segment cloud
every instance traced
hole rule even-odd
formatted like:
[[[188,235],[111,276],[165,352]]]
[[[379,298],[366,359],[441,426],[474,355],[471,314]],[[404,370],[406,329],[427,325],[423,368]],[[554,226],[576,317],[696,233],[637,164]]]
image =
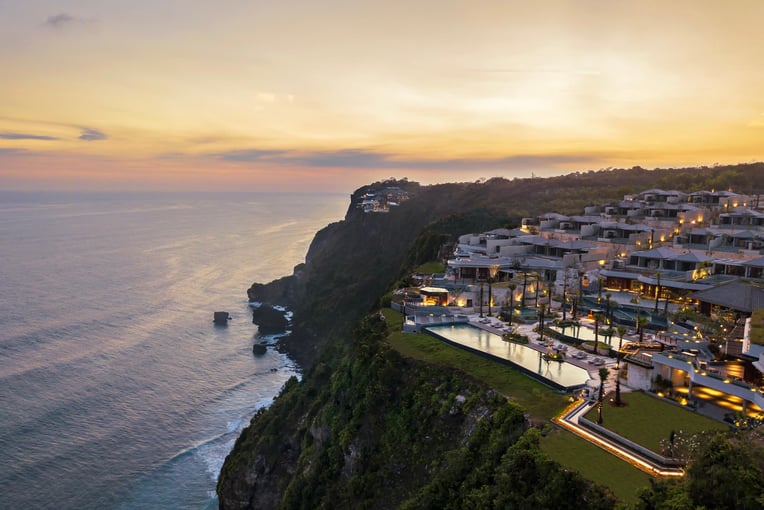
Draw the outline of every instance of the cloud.
[[[91,141],[96,141],[103,140],[108,138],[106,134],[102,132],[95,129],[89,128],[82,128],[82,131],[79,137],[80,140]]]
[[[61,13],[53,16],[49,16],[45,22],[45,26],[46,25],[53,28],[58,28],[76,21],[76,18],[68,14],[64,13]]]
[[[67,13],[60,13],[49,17],[48,17],[43,24],[43,25],[53,29],[61,29],[64,27],[75,24],[87,24],[93,22],[93,20],[70,15]]]
[[[262,162],[323,168],[390,169],[449,170],[477,170],[530,169],[540,167],[551,167],[561,164],[578,163],[583,164],[599,161],[599,156],[590,154],[515,155],[501,158],[414,159],[401,158],[394,154],[361,149],[349,149],[334,151],[305,152],[285,150],[237,150],[214,154],[213,156],[226,161],[243,162]]]
[[[59,138],[50,136],[43,135],[39,135],[24,133],[2,132],[0,135],[0,139],[11,140],[59,140]]]
[[[254,150],[235,150],[214,154],[215,157],[226,161],[243,162],[266,161],[276,159],[280,159],[281,156],[287,157],[290,153],[289,151],[279,150]]]
[[[32,154],[25,149],[11,148],[0,148],[0,157],[27,156]]]

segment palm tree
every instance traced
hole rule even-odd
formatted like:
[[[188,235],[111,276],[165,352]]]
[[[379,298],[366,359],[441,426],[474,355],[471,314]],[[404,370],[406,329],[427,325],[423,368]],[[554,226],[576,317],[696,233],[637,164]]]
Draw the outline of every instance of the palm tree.
[[[562,317],[563,323],[566,319],[567,289],[567,267],[563,271],[563,283],[562,306]]]
[[[606,302],[606,312],[605,317],[609,323],[612,321],[611,314],[611,310],[610,301],[612,296],[613,295],[609,292],[605,294]]]
[[[544,336],[544,327],[545,309],[546,305],[542,303],[540,306],[539,319],[539,342],[543,342]]]
[[[615,405],[620,406],[622,405],[620,389],[620,367],[621,353],[623,337],[626,332],[626,327],[618,325],[616,329],[619,336],[619,344],[617,356],[616,373]]]
[[[658,311],[659,300],[660,296],[661,286],[661,274],[662,273],[658,272],[656,273],[657,279],[657,283],[656,294],[654,312],[657,313]]]
[[[602,406],[604,395],[604,384],[608,377],[609,373],[609,369],[605,367],[599,368],[599,375],[601,383],[599,388],[598,399],[598,415],[597,424],[603,424],[602,413]]]
[[[479,314],[480,318],[483,318],[483,285],[482,280],[480,284],[479,303]]]
[[[599,343],[598,339],[599,331],[599,325],[602,320],[603,316],[604,315],[600,312],[596,312],[595,314],[594,312],[595,328],[595,353],[596,351]]]
[[[495,280],[492,276],[487,279],[488,285],[488,314],[487,314],[490,318],[492,315],[492,307],[491,309],[492,301],[492,284],[493,284]]]
[[[514,311],[514,292],[517,286],[513,281],[507,285],[510,291],[509,299],[510,305],[509,317],[508,322],[510,327],[512,324],[512,319]]]
[[[639,314],[636,321],[637,322],[637,326],[639,334],[639,339],[640,345],[643,341],[644,335],[644,331],[645,327],[647,324],[649,322],[647,318],[643,317]]]

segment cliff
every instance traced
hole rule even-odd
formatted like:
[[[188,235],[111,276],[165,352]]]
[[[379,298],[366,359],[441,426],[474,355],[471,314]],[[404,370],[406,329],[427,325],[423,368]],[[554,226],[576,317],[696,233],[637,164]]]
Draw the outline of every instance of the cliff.
[[[248,291],[248,299],[289,306],[294,311],[293,334],[281,342],[281,347],[304,368],[315,361],[323,346],[334,340],[343,341],[357,320],[376,306],[379,298],[413,265],[433,259],[437,254],[420,236],[438,240],[453,240],[460,234],[505,226],[516,226],[522,217],[553,211],[565,214],[580,214],[584,206],[622,199],[623,195],[651,188],[687,190],[733,188],[739,192],[760,193],[764,162],[726,167],[646,170],[641,168],[593,171],[550,178],[503,179],[498,178],[472,183],[454,183],[428,186],[406,181],[389,181],[362,187],[353,194],[344,220],[330,225],[317,233],[308,250],[305,263],[298,265],[292,275],[264,285],[256,283]],[[366,213],[355,207],[363,195],[384,185],[395,185],[409,193],[410,199],[391,209],[389,213]]]
[[[615,500],[607,493],[546,459],[539,449],[539,431],[529,428],[522,410],[494,392],[456,372],[403,359],[384,343],[387,325],[376,313],[364,319],[352,336],[353,343],[334,370],[320,360],[300,384],[293,378],[268,411],[261,411],[242,434],[225,463],[218,485],[221,509],[283,508],[466,508],[483,502],[497,508],[612,508]]]
[[[611,496],[547,460],[538,450],[538,432],[526,424],[522,411],[488,389],[455,372],[401,358],[384,343],[385,326],[377,314],[367,315],[413,265],[435,258],[438,243],[462,233],[516,224],[521,217],[553,211],[577,215],[583,206],[621,198],[625,194],[656,187],[686,191],[714,187],[721,190],[731,186],[745,193],[752,182],[760,187],[764,163],[731,167],[650,171],[639,168],[576,174],[548,179],[493,179],[485,182],[423,186],[403,181],[395,183],[409,191],[411,199],[383,214],[365,214],[353,205],[370,187],[358,189],[344,219],[321,230],[310,245],[305,264],[296,267],[293,275],[266,285],[255,284],[248,292],[250,299],[290,305],[294,310],[293,335],[281,345],[306,369],[303,381],[291,380],[270,408],[259,412],[237,442],[222,469],[218,487],[221,508],[463,508],[610,508],[614,504]]]

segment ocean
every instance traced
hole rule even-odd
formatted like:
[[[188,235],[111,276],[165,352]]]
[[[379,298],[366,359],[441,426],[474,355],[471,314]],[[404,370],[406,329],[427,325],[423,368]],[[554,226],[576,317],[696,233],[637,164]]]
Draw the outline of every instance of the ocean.
[[[252,344],[259,340],[246,298],[246,290],[253,281],[265,282],[290,273],[294,265],[302,262],[316,230],[342,218],[348,206],[348,195],[333,194],[201,193],[0,193],[0,509],[189,509],[218,508],[214,493],[218,473],[238,434],[258,408],[268,405],[288,378],[300,372],[287,356],[270,347],[264,356],[252,356]],[[213,311],[227,310],[233,316],[226,327],[213,325]]]

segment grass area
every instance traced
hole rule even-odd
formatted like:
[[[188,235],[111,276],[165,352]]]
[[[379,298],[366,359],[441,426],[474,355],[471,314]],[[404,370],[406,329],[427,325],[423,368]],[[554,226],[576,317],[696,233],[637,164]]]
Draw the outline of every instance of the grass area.
[[[562,465],[578,472],[584,477],[610,489],[620,499],[626,503],[635,503],[638,489],[648,486],[651,476],[596,446],[565,430],[555,428],[543,438],[541,447],[548,456]]]
[[[444,273],[446,268],[442,263],[436,262],[428,262],[421,265],[414,270],[415,273],[426,274],[437,274]]]
[[[404,356],[422,360],[430,363],[452,367],[482,381],[525,409],[534,419],[547,420],[558,414],[567,404],[567,396],[509,367],[505,364],[468,352],[446,344],[429,335],[401,333],[401,317],[399,313],[386,308],[383,312],[387,319],[390,332],[388,342]]]
[[[750,337],[751,342],[760,345],[764,345],[764,309],[758,309],[753,311],[751,318],[751,322]]]
[[[403,355],[432,363],[456,368],[480,380],[508,397],[522,407],[536,420],[550,420],[567,406],[567,396],[503,364],[448,345],[429,335],[401,333],[402,315],[390,309],[383,309],[389,328],[388,342]],[[555,427],[543,439],[542,448],[551,458],[567,468],[578,472],[586,478],[611,489],[618,498],[627,503],[635,502],[637,490],[648,485],[650,476],[645,473],[594,445],[566,431]]]
[[[656,452],[660,454],[660,441],[669,437],[672,430],[677,432],[681,430],[684,434],[689,435],[706,430],[727,430],[727,425],[711,419],[679,406],[660,400],[642,392],[622,393],[622,398],[628,405],[621,407],[611,406],[605,403],[603,407],[603,426],[622,436]],[[592,410],[585,417],[590,420],[597,421],[596,410]]]

